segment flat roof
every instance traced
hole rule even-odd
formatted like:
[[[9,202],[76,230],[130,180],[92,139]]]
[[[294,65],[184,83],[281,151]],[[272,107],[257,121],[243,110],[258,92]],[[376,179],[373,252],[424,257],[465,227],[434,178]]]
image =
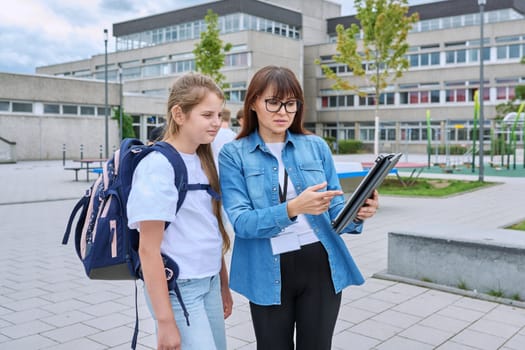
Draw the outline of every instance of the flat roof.
[[[203,19],[209,9],[221,16],[236,13],[244,13],[276,21],[300,28],[302,27],[302,14],[298,12],[255,0],[221,0],[207,3],[150,16],[113,24],[113,36],[118,37],[146,31],[199,20]]]
[[[426,20],[430,19],[463,15],[466,14],[479,13],[479,6],[476,0],[444,0],[446,1],[434,2],[425,4],[410,6],[408,13],[409,15],[415,12],[419,14],[420,20]],[[489,0],[484,7],[484,11],[491,11],[511,8],[520,13],[525,14],[525,1],[521,0]],[[327,33],[330,35],[337,33],[335,29],[338,24],[342,24],[345,28],[354,23],[359,25],[359,21],[354,14],[350,16],[346,16],[331,18],[327,20]]]

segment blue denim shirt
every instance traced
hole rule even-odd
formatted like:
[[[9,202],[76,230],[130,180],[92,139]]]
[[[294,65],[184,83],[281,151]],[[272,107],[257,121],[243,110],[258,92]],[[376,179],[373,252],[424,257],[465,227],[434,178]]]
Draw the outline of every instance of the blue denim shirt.
[[[280,256],[272,254],[270,239],[295,222],[288,217],[286,204],[279,201],[278,162],[256,131],[247,137],[228,143],[222,148],[219,157],[220,181],[224,208],[234,228],[235,236],[230,271],[230,288],[259,305],[280,305],[281,287]],[[330,151],[325,141],[318,136],[293,134],[288,132],[282,154],[282,161],[298,195],[310,186],[327,181],[327,190],[340,190],[341,188]],[[344,197],[340,195],[333,198],[328,211],[320,215],[305,215],[311,227],[325,248],[328,254],[334,288],[337,293],[347,286],[363,284],[364,279],[349,252],[343,240],[332,228],[331,223],[344,205]],[[351,223],[343,232],[360,233],[363,225]]]

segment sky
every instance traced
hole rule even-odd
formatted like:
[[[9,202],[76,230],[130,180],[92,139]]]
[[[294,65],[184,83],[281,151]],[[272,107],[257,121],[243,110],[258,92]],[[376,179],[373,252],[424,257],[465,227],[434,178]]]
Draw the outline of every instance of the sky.
[[[104,53],[104,29],[108,28],[108,52],[114,52],[115,39],[112,35],[112,24],[204,3],[211,0],[155,0],[151,1],[137,0],[1,0],[0,23],[0,72],[35,74],[36,67],[86,59],[94,55]],[[349,15],[355,13],[354,5],[352,0],[330,0],[342,4],[342,15]],[[430,0],[409,0],[409,4],[421,3]]]

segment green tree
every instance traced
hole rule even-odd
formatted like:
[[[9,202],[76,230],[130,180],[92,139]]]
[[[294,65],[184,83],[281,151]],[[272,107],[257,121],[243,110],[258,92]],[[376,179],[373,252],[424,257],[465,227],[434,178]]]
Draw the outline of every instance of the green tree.
[[[207,27],[206,30],[200,33],[200,41],[196,43],[193,52],[195,56],[196,66],[196,70],[213,78],[218,85],[223,89],[228,87],[230,85],[225,82],[225,76],[219,71],[224,65],[225,57],[225,53],[229,52],[232,46],[231,43],[224,44],[219,35],[220,31],[218,27],[218,15],[209,9],[204,19]]]
[[[136,136],[133,127],[133,120],[131,116],[123,111],[122,116],[122,139],[127,138],[135,138]],[[120,128],[120,107],[118,107],[113,109],[113,114],[112,119],[116,120]]]
[[[333,90],[352,90],[362,97],[367,95],[367,89],[372,88],[375,96],[375,110],[376,122],[379,117],[379,104],[382,98],[382,94],[387,87],[402,76],[403,72],[408,69],[409,63],[406,56],[409,46],[407,42],[407,36],[413,24],[419,20],[418,13],[408,14],[408,5],[407,0],[355,0],[356,17],[360,22],[360,26],[353,24],[347,28],[342,25],[336,26],[337,38],[336,49],[338,53],[332,57],[336,63],[347,65],[356,77],[363,78],[350,80],[339,76],[327,64],[322,64],[316,59],[316,63],[321,65],[324,73],[329,79],[335,80]],[[378,130],[376,130],[374,146],[374,152],[378,154]],[[378,129],[378,121],[375,128]],[[358,41],[361,36],[362,42]]]

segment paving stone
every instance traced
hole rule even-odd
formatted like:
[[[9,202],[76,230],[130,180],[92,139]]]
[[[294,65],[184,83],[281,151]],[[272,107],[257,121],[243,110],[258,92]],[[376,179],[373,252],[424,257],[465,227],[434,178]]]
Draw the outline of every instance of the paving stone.
[[[402,337],[403,336],[395,336],[382,343],[374,348],[376,350],[430,350],[434,348],[430,345],[426,344]]]
[[[361,334],[365,336],[369,337],[383,341],[393,336],[402,331],[402,328],[398,327],[385,323],[379,322],[375,320],[367,320],[362,322],[361,322],[354,326],[348,331]]]
[[[472,330],[468,329],[458,334],[451,338],[452,341],[476,348],[484,350],[490,350],[497,349],[505,343],[505,338],[503,338]]]
[[[350,331],[345,331],[335,335],[332,342],[332,347],[336,349],[366,350],[371,349],[375,346],[380,343],[380,340],[357,333]]]

